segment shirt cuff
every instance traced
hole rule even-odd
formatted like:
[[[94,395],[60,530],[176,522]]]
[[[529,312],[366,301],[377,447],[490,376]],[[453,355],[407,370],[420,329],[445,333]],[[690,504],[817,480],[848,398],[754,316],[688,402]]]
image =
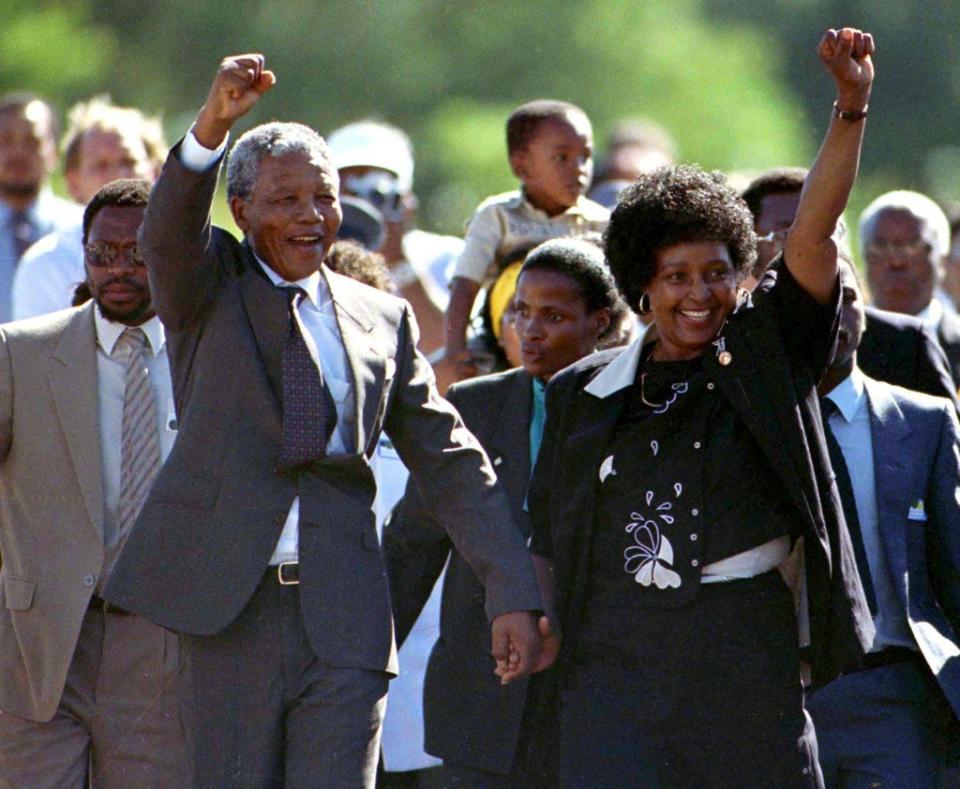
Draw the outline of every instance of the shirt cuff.
[[[200,144],[193,132],[192,126],[182,141],[178,154],[179,160],[185,167],[196,172],[204,172],[217,164],[224,154],[229,138],[229,133],[214,151]]]

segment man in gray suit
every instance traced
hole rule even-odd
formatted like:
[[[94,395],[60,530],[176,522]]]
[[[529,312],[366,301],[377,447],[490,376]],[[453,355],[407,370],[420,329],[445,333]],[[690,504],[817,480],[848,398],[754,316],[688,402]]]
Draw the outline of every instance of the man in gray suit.
[[[5,325],[0,330],[0,656],[0,786],[59,787],[173,787],[185,785],[185,761],[177,698],[177,637],[141,617],[107,605],[100,594],[153,475],[173,443],[176,427],[163,327],[155,316],[137,238],[150,190],[146,181],[125,180],[109,183],[92,199],[83,217],[86,280],[94,299],[81,307]]]
[[[831,459],[865,591],[876,624],[876,638],[862,665],[827,684],[813,695],[809,707],[816,729],[826,786],[892,786],[935,787],[948,750],[948,734],[960,712],[960,582],[956,573],[960,563],[960,465],[958,420],[950,402],[873,380],[860,372],[855,355],[865,323],[862,295],[850,262],[839,261],[843,304],[837,352],[818,389]]]
[[[503,682],[528,674],[537,660],[540,642],[534,614],[541,604],[528,553],[486,455],[450,406],[438,396],[430,368],[416,349],[416,327],[407,303],[330,272],[321,264],[341,222],[337,176],[321,137],[300,124],[273,123],[254,128],[235,144],[227,169],[231,213],[246,237],[243,243],[208,223],[217,167],[229,130],[276,81],[259,54],[225,58],[190,134],[172,151],[152,195],[141,236],[158,312],[170,334],[174,388],[180,423],[179,439],[158,478],[105,593],[107,599],[184,635],[184,714],[195,786],[372,786],[388,678],[397,665],[387,582],[372,506],[376,489],[368,462],[382,429],[388,432],[407,467],[485,586],[486,613],[493,622],[493,652]]]

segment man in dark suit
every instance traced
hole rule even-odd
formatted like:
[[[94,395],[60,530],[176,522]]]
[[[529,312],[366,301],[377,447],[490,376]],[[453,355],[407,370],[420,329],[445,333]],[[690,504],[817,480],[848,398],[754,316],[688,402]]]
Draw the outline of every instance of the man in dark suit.
[[[935,332],[926,328],[920,319],[867,307],[866,312],[866,325],[858,354],[858,364],[865,373],[874,378],[921,392],[950,398],[960,410],[955,383],[946,357],[937,340]],[[746,286],[752,288],[769,265],[782,251],[787,232],[793,223],[807,171],[803,168],[776,168],[760,174],[742,194],[754,218],[754,227],[758,237],[756,265]]]
[[[947,401],[912,392],[866,377],[857,366],[857,348],[865,321],[861,295],[851,263],[840,260],[843,307],[837,352],[819,387],[829,449],[863,584],[874,616],[876,638],[862,665],[817,690],[810,702],[827,786],[890,786],[935,787],[947,754],[947,733],[960,709],[960,653],[957,629],[960,624],[960,529],[958,439],[960,435],[956,414]]]
[[[861,245],[866,263],[867,279],[875,306],[885,310],[916,316],[934,332],[947,357],[955,384],[960,387],[960,317],[952,309],[949,298],[941,298],[939,287],[950,246],[950,230],[949,223],[941,208],[931,199],[917,192],[902,190],[885,193],[878,197],[864,210],[859,223]]]
[[[438,396],[430,368],[416,349],[416,327],[406,303],[335,274],[321,265],[341,221],[337,178],[322,137],[300,124],[272,123],[252,129],[234,145],[227,174],[230,207],[245,242],[209,225],[210,204],[228,131],[276,82],[258,54],[224,59],[189,135],[172,152],[152,195],[141,236],[157,310],[168,330],[180,436],[143,509],[103,596],[183,635],[185,724],[196,786],[372,786],[389,674],[397,670],[387,581],[373,515],[375,485],[368,461],[384,428],[457,545],[484,583],[486,615],[493,620],[493,652],[502,682],[520,678],[535,665],[540,641],[534,615],[541,602],[526,550],[488,459],[453,409]]]

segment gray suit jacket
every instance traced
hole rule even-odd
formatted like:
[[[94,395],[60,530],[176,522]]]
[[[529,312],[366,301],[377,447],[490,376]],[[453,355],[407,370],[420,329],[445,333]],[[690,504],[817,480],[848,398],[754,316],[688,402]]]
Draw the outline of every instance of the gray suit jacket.
[[[7,712],[36,721],[47,721],[53,716],[61,699],[68,670],[87,608],[103,563],[104,509],[97,392],[98,388],[93,302],[82,307],[0,327],[0,554],[3,560],[0,576],[0,714]]]
[[[324,269],[352,374],[356,407],[352,454],[331,456],[301,472],[278,473],[282,426],[281,350],[289,322],[286,297],[264,276],[248,246],[208,223],[217,170],[196,174],[179,163],[177,146],[170,155],[151,198],[141,232],[141,246],[148,265],[154,302],[167,331],[179,425],[178,439],[151,492],[103,595],[109,600],[178,632],[203,635],[220,632],[241,612],[264,573],[294,497],[300,495],[300,593],[306,631],[316,655],[329,665],[397,671],[387,579],[372,512],[375,484],[367,461],[385,428],[427,500],[434,505],[451,536],[485,584],[487,616],[541,607],[527,550],[509,515],[509,508],[487,457],[449,404],[438,396],[430,367],[416,349],[417,331],[408,304]]]
[[[956,415],[948,401],[902,389],[866,377],[865,381],[870,410],[879,531],[888,566],[917,644],[955,712],[960,716],[960,587],[960,431]],[[916,503],[923,501],[922,515]]]

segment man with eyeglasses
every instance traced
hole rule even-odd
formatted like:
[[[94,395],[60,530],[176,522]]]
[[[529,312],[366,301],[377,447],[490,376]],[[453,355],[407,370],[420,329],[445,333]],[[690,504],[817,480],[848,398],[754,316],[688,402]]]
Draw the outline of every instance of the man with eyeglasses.
[[[77,307],[0,327],[0,605],[0,785],[42,787],[129,786],[186,786],[185,757],[177,696],[179,664],[177,637],[143,618],[107,604],[100,595],[156,473],[173,444],[176,428],[164,330],[154,312],[144,263],[136,244],[149,195],[148,181],[119,179],[101,188],[86,208],[82,227],[87,284],[93,300]]]
[[[936,336],[948,359],[955,384],[960,385],[960,318],[949,306],[949,299],[941,298],[940,283],[943,276],[944,262],[950,250],[950,227],[943,210],[929,197],[913,191],[899,190],[881,195],[868,205],[861,216],[859,224],[861,248],[866,264],[867,280],[875,305],[882,309],[918,317]]]
[[[871,307],[865,307],[866,325],[858,353],[858,363],[864,372],[875,379],[934,395],[950,398],[960,412],[954,380],[945,355],[938,343],[934,331],[926,328],[918,318]],[[803,168],[781,167],[763,172],[752,181],[742,195],[754,218],[754,227],[757,234],[757,262],[743,285],[752,290],[761,275],[781,253],[786,234],[794,220],[807,171]],[[847,245],[846,230],[838,234],[840,243]]]

